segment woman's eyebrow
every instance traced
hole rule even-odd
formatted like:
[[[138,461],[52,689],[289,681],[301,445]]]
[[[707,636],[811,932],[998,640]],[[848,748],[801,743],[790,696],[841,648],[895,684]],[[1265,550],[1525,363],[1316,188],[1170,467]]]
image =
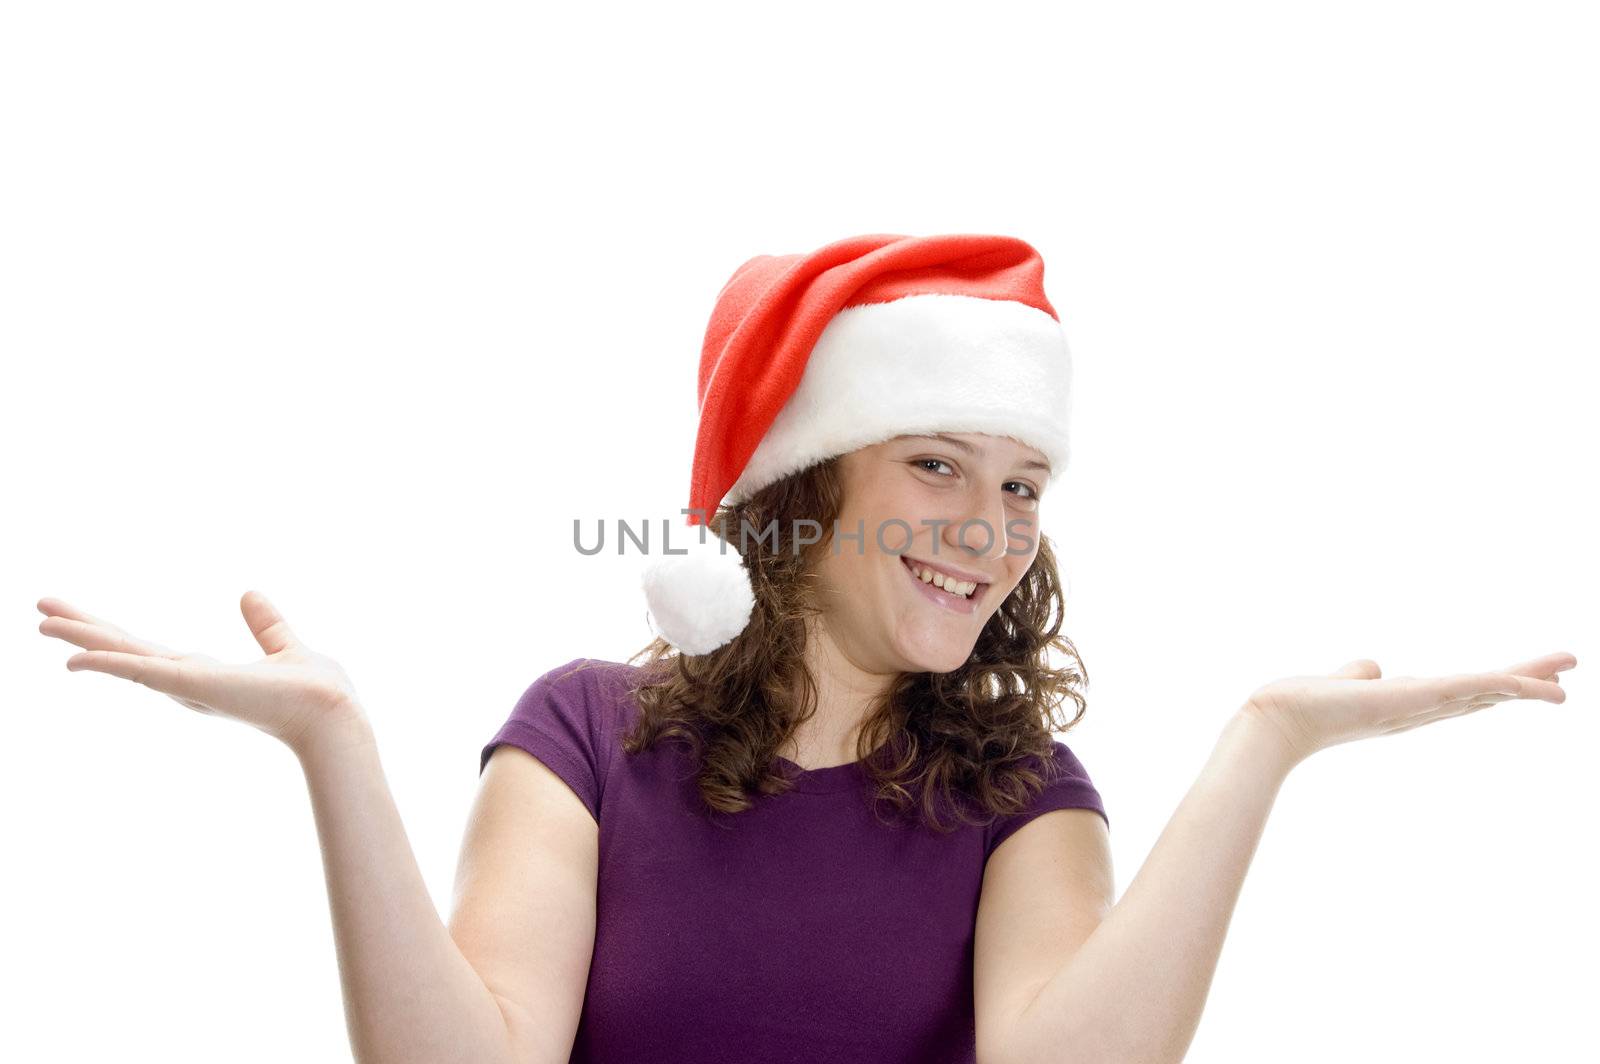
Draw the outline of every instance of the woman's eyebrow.
[[[941,433],[932,434],[916,434],[911,438],[937,440],[958,448],[969,454],[975,453],[976,448],[969,443]]]
[[[933,434],[914,434],[911,438],[938,440],[960,449],[969,454],[975,453],[976,448],[965,441],[940,433]],[[1050,468],[1046,463],[1034,460],[1030,460],[1021,464],[1023,468],[1040,470],[1048,473]]]

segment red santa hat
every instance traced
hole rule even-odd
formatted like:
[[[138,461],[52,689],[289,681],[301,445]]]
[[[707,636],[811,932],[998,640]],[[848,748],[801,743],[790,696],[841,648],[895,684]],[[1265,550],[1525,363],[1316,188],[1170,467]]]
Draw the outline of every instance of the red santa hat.
[[[906,434],[965,432],[1008,436],[1040,450],[1058,477],[1067,464],[1072,363],[1058,315],[1043,293],[1043,258],[1030,244],[1010,236],[963,234],[920,237],[874,233],[836,241],[808,254],[758,255],[740,266],[718,296],[703,342],[698,380],[699,422],[690,487],[688,525],[706,524],[719,506],[734,506],[769,485],[827,459]],[[748,624],[755,598],[737,546],[698,532],[672,538],[671,549],[648,562],[642,580],[654,632],[684,654],[706,654],[733,640]]]

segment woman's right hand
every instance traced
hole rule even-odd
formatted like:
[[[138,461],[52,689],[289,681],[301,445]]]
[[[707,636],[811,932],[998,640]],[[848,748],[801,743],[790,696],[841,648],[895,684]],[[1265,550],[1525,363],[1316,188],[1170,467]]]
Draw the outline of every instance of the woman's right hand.
[[[46,615],[38,630],[84,649],[66,660],[68,670],[88,669],[122,677],[166,694],[190,710],[234,718],[267,732],[299,753],[323,731],[365,721],[351,681],[336,661],[305,646],[293,633],[273,605],[258,591],[247,591],[240,600],[241,613],[266,657],[259,661],[240,665],[226,664],[204,654],[184,654],[140,638],[54,598],[40,599],[36,607]]]

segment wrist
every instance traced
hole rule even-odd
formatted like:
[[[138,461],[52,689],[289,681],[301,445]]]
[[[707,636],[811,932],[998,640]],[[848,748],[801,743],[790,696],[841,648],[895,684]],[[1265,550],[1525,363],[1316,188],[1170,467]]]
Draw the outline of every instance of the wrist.
[[[1286,777],[1293,768],[1310,756],[1278,722],[1254,704],[1247,702],[1235,712],[1226,729],[1233,733],[1254,752],[1255,758],[1271,771]]]
[[[314,757],[321,758],[330,753],[336,755],[354,749],[375,746],[375,735],[363,708],[356,702],[347,702],[326,711],[318,716],[296,735],[285,739],[285,743],[303,763]]]

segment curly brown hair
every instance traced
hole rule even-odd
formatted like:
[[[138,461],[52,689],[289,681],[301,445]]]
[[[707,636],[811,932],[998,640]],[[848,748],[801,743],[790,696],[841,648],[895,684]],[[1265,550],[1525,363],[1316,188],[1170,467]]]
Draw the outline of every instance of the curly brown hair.
[[[772,484],[738,506],[719,508],[708,523],[711,532],[742,552],[756,598],[750,623],[733,641],[705,655],[685,655],[657,637],[627,660],[642,665],[632,689],[642,714],[621,742],[626,753],[641,752],[666,736],[687,743],[699,761],[697,786],[706,807],[726,814],[751,808],[750,794],[782,794],[793,782],[773,762],[800,722],[815,712],[816,686],[803,659],[808,619],[819,613],[814,597],[816,562],[830,547],[830,539],[785,542],[782,531],[816,522],[818,531],[835,528],[843,493],[837,456]],[[873,704],[858,735],[858,753],[875,785],[875,810],[886,804],[900,817],[919,805],[925,825],[944,833],[941,808],[969,825],[1019,811],[1043,788],[1054,731],[1075,726],[1085,712],[1086,671],[1074,646],[1060,631],[1065,608],[1055,559],[1048,538],[1040,534],[1037,558],[982,631],[967,662],[955,671],[902,673]],[[1073,664],[1060,670],[1050,665],[1049,649],[1064,651]],[[1058,721],[1058,709],[1069,697],[1077,708],[1070,720]]]

